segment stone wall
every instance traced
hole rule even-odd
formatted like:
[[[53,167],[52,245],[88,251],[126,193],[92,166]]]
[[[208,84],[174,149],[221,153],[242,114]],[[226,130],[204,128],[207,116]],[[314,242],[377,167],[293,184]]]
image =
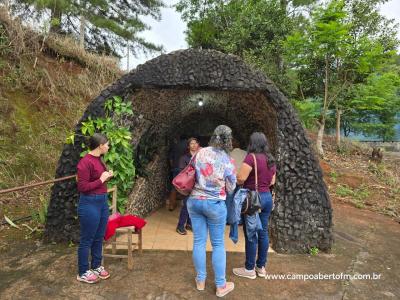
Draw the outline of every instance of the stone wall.
[[[271,235],[274,249],[279,252],[302,253],[314,246],[322,250],[329,250],[333,242],[332,225],[332,209],[319,165],[303,129],[292,107],[284,95],[278,91],[274,84],[261,73],[253,70],[237,57],[210,50],[200,50],[190,49],[159,56],[134,70],[103,91],[89,106],[81,120],[82,122],[90,115],[94,117],[102,115],[104,101],[114,95],[119,95],[132,100],[136,114],[131,127],[134,134],[133,146],[138,156],[144,153],[140,141],[158,144],[153,163],[148,166],[149,170],[160,171],[166,164],[165,154],[171,135],[175,132],[182,132],[185,127],[200,124],[199,120],[209,118],[211,122],[224,122],[233,129],[242,145],[246,145],[249,134],[255,130],[260,130],[266,132],[277,160],[276,208],[272,214],[271,225]],[[64,182],[53,185],[45,233],[46,239],[51,241],[76,240],[78,235],[78,225],[76,214],[77,191],[75,182]],[[159,185],[160,196],[164,187],[162,182],[157,182],[158,178],[150,176],[145,179],[138,179],[130,199],[129,210],[143,214],[159,205],[161,200],[149,187]],[[56,177],[74,174],[79,157],[81,141],[78,137],[74,145],[65,145],[56,173]],[[200,109],[197,104],[199,97],[209,102]],[[79,132],[80,122],[75,129]]]

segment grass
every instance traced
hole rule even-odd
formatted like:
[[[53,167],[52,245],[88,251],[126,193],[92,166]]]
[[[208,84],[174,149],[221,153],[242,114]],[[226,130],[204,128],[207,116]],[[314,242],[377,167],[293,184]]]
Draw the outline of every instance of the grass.
[[[350,198],[350,201],[358,208],[363,208],[365,207],[365,203],[369,196],[370,196],[370,192],[367,186],[366,185],[362,185],[358,188],[353,189],[349,187],[346,185],[338,185],[335,192],[339,197],[346,198]]]
[[[40,51],[42,36],[38,33],[14,24],[0,22],[0,190],[54,178],[56,168],[67,134],[73,130],[91,100],[99,94],[103,89],[122,75],[116,59],[83,51],[72,38],[53,36],[48,38],[43,52]],[[0,199],[0,219],[5,213],[14,219],[23,216],[32,216],[33,220],[26,224],[33,229],[45,222],[47,204],[42,200],[50,198],[50,185],[21,192],[7,194]],[[6,31],[4,26],[14,26],[11,31]],[[6,32],[13,32],[14,36],[9,38]]]
[[[4,29],[4,25],[0,25],[0,155],[0,188],[7,188],[25,184],[34,181],[40,181],[52,178],[67,134],[79,120],[90,100],[99,94],[103,88],[117,79],[121,74],[115,58],[88,53],[80,48],[73,39],[66,37],[51,36],[47,39],[45,52],[39,52],[40,47],[36,43],[41,43],[42,38],[39,34],[28,29],[15,26],[18,30],[14,30],[16,37],[9,38]],[[26,40],[26,44],[17,43],[22,39]],[[33,61],[38,58],[35,68]]]
[[[332,182],[335,183],[336,183],[339,175],[334,171],[331,171],[329,174],[330,177]]]

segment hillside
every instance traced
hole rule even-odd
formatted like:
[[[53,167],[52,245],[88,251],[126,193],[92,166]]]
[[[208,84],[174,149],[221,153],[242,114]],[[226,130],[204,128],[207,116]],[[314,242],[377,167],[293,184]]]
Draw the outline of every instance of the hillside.
[[[91,54],[84,51],[70,38],[51,35],[44,37],[12,20],[0,9],[0,189],[18,186],[54,178],[57,162],[66,137],[73,129],[91,99],[98,95],[100,91],[120,77],[122,73],[115,58]],[[8,214],[12,217],[29,214],[43,207],[41,201],[48,198],[50,186],[0,196],[0,217],[3,221],[3,214]]]

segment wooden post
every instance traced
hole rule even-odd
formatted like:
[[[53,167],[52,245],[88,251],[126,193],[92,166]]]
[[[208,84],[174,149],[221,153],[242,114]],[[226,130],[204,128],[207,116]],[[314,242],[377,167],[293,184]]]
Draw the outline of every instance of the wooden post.
[[[128,231],[128,268],[129,270],[133,269],[133,260],[132,251],[133,253],[132,244],[132,230],[130,229],[126,230]]]

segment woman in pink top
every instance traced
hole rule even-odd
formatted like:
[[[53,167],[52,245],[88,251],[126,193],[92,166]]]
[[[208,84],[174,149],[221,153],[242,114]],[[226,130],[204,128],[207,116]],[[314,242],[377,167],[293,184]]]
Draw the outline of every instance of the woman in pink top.
[[[80,223],[80,241],[78,251],[78,261],[79,273],[76,280],[87,283],[95,283],[102,279],[107,279],[111,275],[101,266],[102,256],[102,244],[108,219],[109,212],[107,200],[107,188],[106,181],[110,179],[113,175],[113,171],[108,171],[100,156],[108,152],[109,146],[107,137],[96,132],[89,140],[89,145],[90,152],[83,157],[79,162],[77,166],[78,182],[78,190],[80,194],[79,202],[77,211]],[[89,252],[91,252],[91,270],[88,262],[89,257]]]

